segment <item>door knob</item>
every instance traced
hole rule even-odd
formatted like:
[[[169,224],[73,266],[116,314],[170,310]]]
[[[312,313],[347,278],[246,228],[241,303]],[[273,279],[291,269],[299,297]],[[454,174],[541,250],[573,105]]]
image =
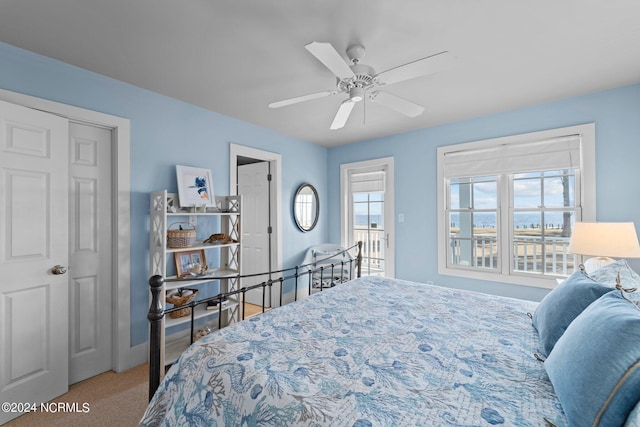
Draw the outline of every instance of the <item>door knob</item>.
[[[66,273],[67,271],[67,267],[59,265],[55,265],[51,270],[52,274],[57,275],[61,275]]]

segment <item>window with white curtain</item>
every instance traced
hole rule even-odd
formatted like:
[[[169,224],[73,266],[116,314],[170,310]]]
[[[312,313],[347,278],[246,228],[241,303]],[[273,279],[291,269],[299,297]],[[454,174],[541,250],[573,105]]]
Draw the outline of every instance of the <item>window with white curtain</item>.
[[[438,147],[438,206],[439,210],[438,261],[439,273],[467,277],[537,286],[552,287],[556,278],[570,275],[577,266],[575,255],[567,252],[572,226],[576,221],[595,220],[595,126],[591,124],[442,147]]]

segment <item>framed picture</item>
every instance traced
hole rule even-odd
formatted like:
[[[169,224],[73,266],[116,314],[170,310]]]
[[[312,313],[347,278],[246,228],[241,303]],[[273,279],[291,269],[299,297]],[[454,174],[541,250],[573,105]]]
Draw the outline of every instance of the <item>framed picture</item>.
[[[181,207],[203,207],[201,206],[211,207],[215,206],[215,199],[213,187],[213,182],[211,170],[186,166],[176,165],[179,203]]]
[[[174,213],[178,211],[180,207],[179,204],[178,199],[178,195],[175,193],[167,193],[167,201],[166,199],[167,212],[171,212]]]
[[[191,273],[199,274],[205,270],[206,262],[205,253],[203,249],[179,252],[174,253],[177,276],[180,278],[187,276]]]

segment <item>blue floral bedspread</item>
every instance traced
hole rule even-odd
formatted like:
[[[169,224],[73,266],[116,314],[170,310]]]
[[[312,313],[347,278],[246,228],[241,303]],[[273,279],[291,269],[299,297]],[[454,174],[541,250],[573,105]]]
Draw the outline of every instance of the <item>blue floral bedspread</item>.
[[[487,426],[546,426],[548,420],[559,427],[567,424],[542,362],[533,357],[539,347],[538,337],[527,314],[535,309],[536,303],[392,279],[369,277],[343,284],[215,332],[192,345],[166,375],[141,421],[141,425],[248,426]]]

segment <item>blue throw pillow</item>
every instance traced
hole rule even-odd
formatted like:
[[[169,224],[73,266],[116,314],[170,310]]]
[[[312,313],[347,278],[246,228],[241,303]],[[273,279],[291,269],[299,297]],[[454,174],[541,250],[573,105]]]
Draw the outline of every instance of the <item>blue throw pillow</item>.
[[[632,411],[627,419],[626,424],[625,422],[625,427],[640,427],[640,400],[638,403]]]
[[[622,298],[616,290],[603,296],[588,307],[572,322],[557,343],[544,365],[571,426],[622,426],[640,400],[640,310],[632,303]]]
[[[640,301],[640,275],[633,270],[624,258],[613,263],[604,266],[592,272],[589,276],[601,284],[615,288],[617,275],[620,274],[621,287],[625,288],[636,288],[639,290],[625,295],[636,302]]]
[[[565,331],[569,325],[587,306],[612,289],[596,282],[580,271],[576,271],[541,300],[533,315],[533,325],[538,332],[543,350],[546,355],[550,354],[555,344]]]

